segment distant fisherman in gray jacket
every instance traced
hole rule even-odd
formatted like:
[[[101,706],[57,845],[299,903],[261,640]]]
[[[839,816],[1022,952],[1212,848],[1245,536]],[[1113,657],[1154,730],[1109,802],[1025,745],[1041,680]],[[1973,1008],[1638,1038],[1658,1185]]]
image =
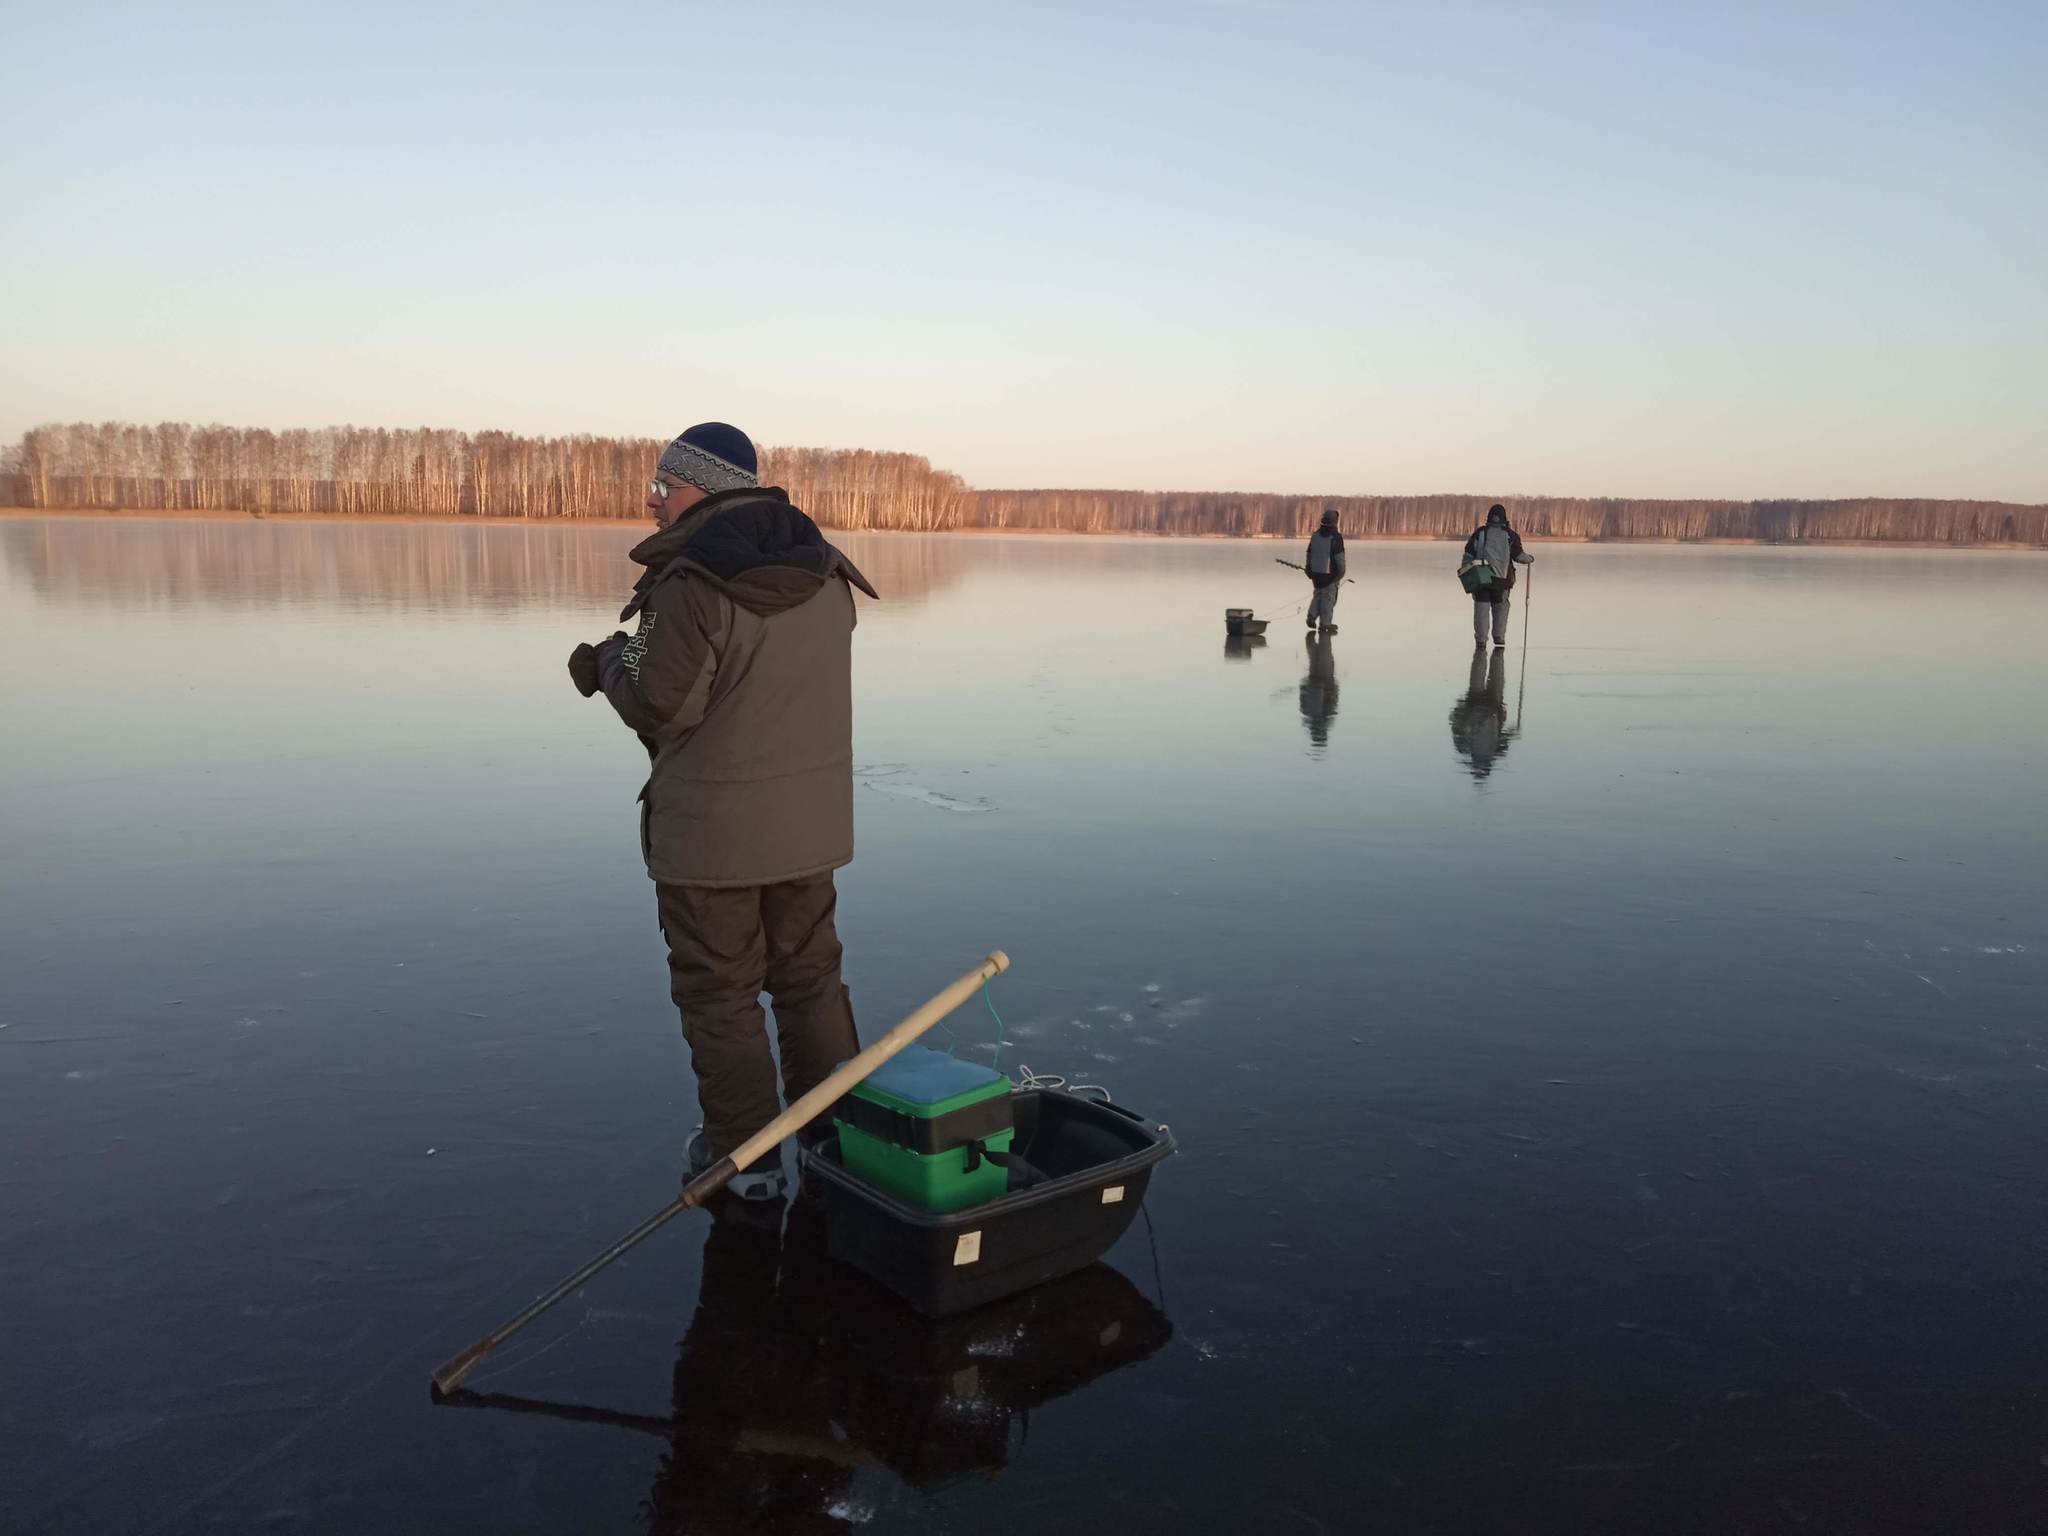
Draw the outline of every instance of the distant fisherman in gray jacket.
[[[1320,625],[1326,634],[1335,634],[1334,610],[1346,570],[1344,539],[1338,526],[1339,512],[1333,507],[1323,510],[1321,525],[1309,539],[1305,563],[1306,570],[1315,589],[1307,612],[1307,627],[1312,633]]]
[[[1495,503],[1489,510],[1485,524],[1473,532],[1464,548],[1464,559],[1475,564],[1482,562],[1491,567],[1495,578],[1492,584],[1473,591],[1475,645],[1486,646],[1490,619],[1494,646],[1506,646],[1511,591],[1516,579],[1515,565],[1533,565],[1533,557],[1524,551],[1520,535],[1510,526],[1505,507]]]

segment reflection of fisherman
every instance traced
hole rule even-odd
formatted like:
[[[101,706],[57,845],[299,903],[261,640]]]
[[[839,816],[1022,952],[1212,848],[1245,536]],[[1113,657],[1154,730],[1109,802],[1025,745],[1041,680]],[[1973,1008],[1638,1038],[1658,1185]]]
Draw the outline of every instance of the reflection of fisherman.
[[[1346,569],[1344,540],[1338,526],[1339,514],[1337,508],[1325,508],[1321,524],[1308,541],[1305,567],[1315,590],[1307,612],[1307,627],[1311,632],[1321,625],[1326,633],[1335,633],[1334,610]]]
[[[648,1499],[648,1529],[657,1536],[734,1531],[840,1532],[865,1518],[854,1495],[858,1469],[882,1467],[916,1487],[1000,1471],[1010,1456],[1013,1419],[1156,1352],[1171,1336],[1171,1322],[1123,1276],[1102,1264],[956,1318],[927,1321],[873,1286],[852,1282],[828,1257],[821,1214],[809,1197],[798,1198],[780,1235],[772,1223],[748,1217],[780,1205],[755,1205],[742,1217],[715,1222],[705,1244],[699,1302],[675,1362],[671,1441]]]
[[[1475,564],[1482,562],[1492,568],[1494,581],[1473,591],[1475,644],[1486,645],[1490,618],[1494,645],[1506,646],[1511,591],[1517,577],[1513,566],[1533,564],[1533,557],[1525,553],[1520,536],[1510,525],[1504,506],[1496,504],[1489,509],[1486,522],[1471,535],[1464,548],[1464,559]]]
[[[820,1327],[843,1283],[830,1274],[813,1202],[800,1199],[790,1216],[787,1242],[778,1227],[782,1202],[765,1202],[756,1214],[715,1219],[705,1240],[698,1304],[679,1350],[673,1380],[673,1432],[648,1501],[648,1529],[660,1536],[766,1529],[799,1533],[850,1531],[854,1523],[846,1506],[859,1460],[849,1445],[844,1456],[814,1453],[836,1447],[833,1427],[839,1408],[819,1360]]]
[[[1308,667],[1299,688],[1300,710],[1314,748],[1320,750],[1327,745],[1330,726],[1338,714],[1339,686],[1335,672],[1333,646],[1327,635],[1334,632],[1333,626],[1322,635],[1311,632],[1306,639]]]
[[[1476,650],[1472,658],[1467,692],[1451,708],[1449,719],[1454,750],[1466,760],[1475,779],[1486,778],[1498,758],[1504,756],[1518,729],[1507,725],[1505,698],[1507,663],[1502,650]]]

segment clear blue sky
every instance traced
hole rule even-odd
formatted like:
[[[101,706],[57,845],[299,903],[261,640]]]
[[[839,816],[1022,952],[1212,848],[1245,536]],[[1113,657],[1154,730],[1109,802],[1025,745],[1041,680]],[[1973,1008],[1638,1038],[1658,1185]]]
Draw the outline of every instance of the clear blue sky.
[[[1731,496],[1871,494],[2048,498],[2048,5],[1150,3],[64,6],[10,2],[0,132],[0,435],[52,418],[186,419],[280,426],[340,422],[664,435],[711,415],[771,442],[911,448],[979,485]]]

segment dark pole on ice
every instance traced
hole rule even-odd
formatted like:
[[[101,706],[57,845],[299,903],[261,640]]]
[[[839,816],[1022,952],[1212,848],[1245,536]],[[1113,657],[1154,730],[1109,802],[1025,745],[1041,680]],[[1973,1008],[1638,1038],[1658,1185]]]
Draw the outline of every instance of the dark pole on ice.
[[[1292,569],[1306,573],[1306,566],[1274,556],[1275,562]],[[1347,577],[1341,578],[1345,584],[1356,584],[1355,579]]]
[[[1533,565],[1527,567],[1529,575],[1529,588],[1524,601],[1524,631],[1520,661],[1515,729],[1519,733],[1523,699],[1526,683],[1526,667],[1528,651],[1528,632],[1530,611],[1533,603]]]

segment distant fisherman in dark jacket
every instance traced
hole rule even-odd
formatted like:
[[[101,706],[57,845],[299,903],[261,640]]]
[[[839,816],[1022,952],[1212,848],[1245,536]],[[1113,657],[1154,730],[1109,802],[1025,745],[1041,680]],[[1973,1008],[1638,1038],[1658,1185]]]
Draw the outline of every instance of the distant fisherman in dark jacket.
[[[1344,539],[1338,526],[1339,512],[1335,507],[1323,510],[1321,526],[1309,538],[1305,563],[1314,591],[1307,613],[1307,628],[1313,632],[1320,625],[1326,634],[1335,634],[1334,610],[1346,572]]]
[[[781,490],[758,486],[756,452],[746,434],[720,422],[684,431],[662,454],[645,499],[659,529],[630,552],[643,571],[621,618],[638,620],[636,633],[576,647],[568,669],[585,696],[601,691],[650,752],[652,773],[641,793],[642,847],[670,957],[671,991],[691,1053],[704,1120],[688,1144],[692,1175],[730,1153],[778,1114],[777,1073],[759,1001],[764,990],[772,996],[780,1048],[782,1090],[792,1102],[859,1050],[850,1000],[842,981],[833,872],[853,858],[850,643],[856,620],[853,590],[874,590]],[[785,1190],[779,1158],[742,1173],[729,1187],[742,1198],[776,1200]]]
[[[1495,646],[1506,646],[1511,591],[1516,579],[1515,565],[1533,565],[1533,557],[1524,551],[1520,535],[1510,526],[1504,505],[1496,504],[1489,508],[1486,522],[1469,537],[1463,551],[1466,562],[1489,565],[1494,573],[1494,581],[1473,591],[1475,644],[1484,647],[1488,640],[1489,618]]]

